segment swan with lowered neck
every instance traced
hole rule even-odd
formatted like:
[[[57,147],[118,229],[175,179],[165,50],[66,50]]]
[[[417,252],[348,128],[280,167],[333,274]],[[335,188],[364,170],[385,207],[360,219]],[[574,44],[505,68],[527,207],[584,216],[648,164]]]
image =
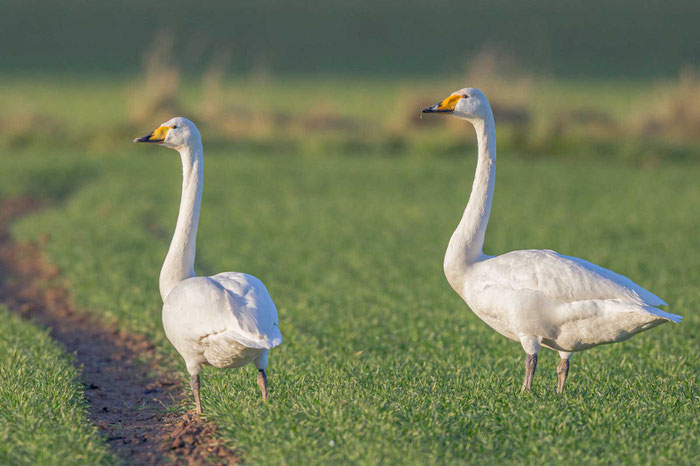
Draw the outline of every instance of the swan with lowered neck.
[[[238,367],[254,362],[258,370],[257,380],[263,399],[267,400],[267,377],[266,370],[269,350],[282,342],[276,307],[263,283],[252,275],[236,272],[226,272],[208,277],[197,277],[194,272],[196,240],[201,205],[203,181],[203,148],[200,134],[194,123],[185,118],[177,117],[164,123],[154,131],[134,142],[155,143],[178,151],[182,160],[183,182],[180,207],[174,235],[160,273],[159,286],[163,304],[162,318],[165,332],[169,340],[183,358],[191,378],[190,383],[194,396],[197,413],[202,414],[199,373],[202,365],[210,365],[221,368]]]
[[[449,242],[444,261],[444,271],[448,282],[479,318],[502,335],[521,344],[526,353],[525,374],[522,390],[530,392],[537,361],[537,354],[541,346],[557,350],[561,358],[557,371],[558,377],[557,392],[562,392],[568,373],[571,354],[599,345],[623,341],[635,334],[669,321],[679,323],[682,317],[656,308],[666,304],[663,300],[623,276],[581,259],[562,255],[550,250],[529,250],[515,251],[498,256],[488,256],[483,253],[483,246],[494,194],[496,159],[495,125],[492,110],[485,95],[479,89],[465,88],[455,92],[438,104],[422,109],[423,113],[447,114],[469,121],[476,129],[478,144],[478,160],[471,194],[462,218]]]

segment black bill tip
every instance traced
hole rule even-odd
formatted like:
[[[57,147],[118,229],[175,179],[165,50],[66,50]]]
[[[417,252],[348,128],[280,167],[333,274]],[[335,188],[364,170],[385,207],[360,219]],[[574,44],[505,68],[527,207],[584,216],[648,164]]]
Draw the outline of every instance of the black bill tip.
[[[422,113],[452,113],[452,110],[445,109],[441,109],[439,108],[440,104],[436,104],[429,107],[424,108],[419,111]]]
[[[163,140],[157,139],[153,139],[153,132],[139,138],[135,138],[132,142],[154,143],[158,143],[163,142]]]

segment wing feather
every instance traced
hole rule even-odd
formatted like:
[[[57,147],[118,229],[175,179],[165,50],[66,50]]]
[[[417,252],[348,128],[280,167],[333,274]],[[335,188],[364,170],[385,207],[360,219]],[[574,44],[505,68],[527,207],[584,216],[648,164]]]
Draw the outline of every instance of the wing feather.
[[[228,330],[242,343],[255,348],[271,348],[281,344],[282,338],[278,323],[278,316],[276,307],[266,288],[262,282],[254,276],[242,273],[232,272],[224,272],[209,278],[224,287],[227,306],[235,320],[235,325],[231,325]]]
[[[595,299],[615,299],[653,306],[667,305],[662,299],[638,285],[628,278],[582,259],[559,254],[550,250],[522,250],[515,251],[488,259],[484,262],[487,280],[515,290],[537,290],[553,300],[561,302],[572,302]]]
[[[209,277],[195,277],[183,281],[169,294],[165,304],[169,311],[169,319],[180,334],[194,340],[200,340],[215,335],[227,336],[250,348],[270,349],[282,343],[282,338],[278,323],[277,309],[267,290],[261,281],[255,277],[247,274],[234,272],[226,272]]]

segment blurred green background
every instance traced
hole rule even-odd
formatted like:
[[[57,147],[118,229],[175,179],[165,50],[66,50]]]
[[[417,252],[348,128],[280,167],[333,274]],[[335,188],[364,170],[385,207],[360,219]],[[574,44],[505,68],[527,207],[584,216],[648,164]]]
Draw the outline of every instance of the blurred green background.
[[[452,0],[418,1],[413,0],[353,1],[328,0],[322,2],[272,0],[250,1],[183,1],[125,0],[110,2],[64,0],[59,2],[4,0],[0,20],[0,39],[6,48],[0,59],[1,71],[127,73],[139,70],[142,52],[152,39],[154,30],[167,29],[175,35],[175,51],[185,69],[196,73],[210,54],[223,47],[231,54],[233,71],[246,72],[262,67],[271,73],[430,76],[455,73],[464,67],[467,61],[486,44],[505,50],[533,71],[563,77],[645,77],[674,76],[680,66],[700,60],[697,31],[700,3],[690,0],[592,0],[588,1],[540,0],[523,2],[503,0],[458,1]]]
[[[499,147],[539,156],[602,156],[651,166],[661,161],[695,161],[700,123],[700,79],[694,67],[700,57],[700,38],[696,31],[700,2],[652,0],[641,3],[628,0],[575,2],[544,0],[533,2],[496,1],[376,2],[290,2],[278,1],[242,2],[126,1],[106,3],[71,0],[52,2],[5,0],[0,17],[0,40],[5,50],[0,59],[0,149],[50,144],[54,147],[88,147],[101,152],[130,141],[130,137],[176,114],[188,116],[204,128],[208,143],[251,145],[269,152],[325,152],[402,154],[414,152],[461,153],[472,143],[458,122],[429,118],[419,123],[417,110],[466,85],[484,89],[493,104],[499,128]]]

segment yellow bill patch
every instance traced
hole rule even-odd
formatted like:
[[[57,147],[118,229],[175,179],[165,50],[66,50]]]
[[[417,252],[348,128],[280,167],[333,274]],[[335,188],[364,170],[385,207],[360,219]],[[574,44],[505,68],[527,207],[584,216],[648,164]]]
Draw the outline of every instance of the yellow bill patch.
[[[167,134],[171,127],[167,126],[160,126],[160,127],[153,131],[150,136],[150,141],[164,141]]]
[[[441,111],[453,111],[456,106],[458,102],[463,96],[457,94],[453,94],[447,98],[442,101],[438,106],[436,110]]]

